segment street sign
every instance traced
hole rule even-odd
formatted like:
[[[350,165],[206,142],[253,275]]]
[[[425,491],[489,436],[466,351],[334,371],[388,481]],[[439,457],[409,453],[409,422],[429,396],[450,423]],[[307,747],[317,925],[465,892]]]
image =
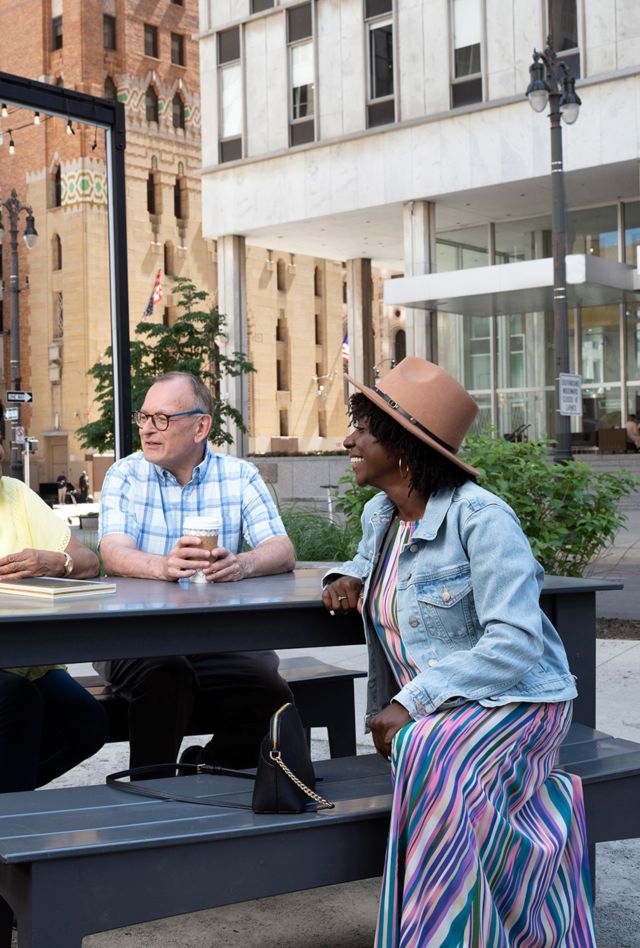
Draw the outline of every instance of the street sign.
[[[558,378],[559,409],[559,414],[563,416],[581,415],[583,411],[582,407],[581,376],[577,374],[567,373],[559,373]]]
[[[7,391],[6,396],[7,402],[22,403],[29,403],[33,401],[33,393],[29,391],[19,391],[14,390],[10,391]]]
[[[6,407],[4,410],[4,419],[7,421],[15,421],[19,420],[19,408],[15,407]]]
[[[22,426],[17,426],[15,429],[15,440],[17,444],[24,444],[26,436],[25,428]]]

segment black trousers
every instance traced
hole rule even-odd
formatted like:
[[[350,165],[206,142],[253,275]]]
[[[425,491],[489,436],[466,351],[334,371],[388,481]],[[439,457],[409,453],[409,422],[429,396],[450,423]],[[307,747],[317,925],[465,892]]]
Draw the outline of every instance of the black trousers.
[[[233,768],[256,767],[260,743],[267,731],[271,715],[284,703],[292,700],[291,690],[277,671],[278,660],[274,653],[221,653],[170,657],[116,660],[95,665],[117,693],[129,702],[130,767],[135,767],[175,761],[194,708],[204,711],[213,735],[203,751],[203,761]]]

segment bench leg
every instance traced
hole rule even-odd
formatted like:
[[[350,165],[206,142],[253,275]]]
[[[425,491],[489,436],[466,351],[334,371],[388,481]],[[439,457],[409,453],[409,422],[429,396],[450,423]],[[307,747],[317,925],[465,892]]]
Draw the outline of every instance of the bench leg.
[[[352,679],[340,679],[330,682],[321,679],[296,682],[291,684],[296,704],[305,728],[327,726],[331,757],[355,756],[356,750],[354,683]]]

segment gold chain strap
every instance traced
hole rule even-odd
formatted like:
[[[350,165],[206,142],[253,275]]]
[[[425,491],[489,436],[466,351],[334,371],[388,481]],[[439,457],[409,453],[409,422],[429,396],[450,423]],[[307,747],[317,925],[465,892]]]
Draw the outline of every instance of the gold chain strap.
[[[335,808],[335,804],[328,801],[316,793],[304,784],[287,766],[282,759],[280,751],[270,750],[270,757],[283,771],[296,786],[315,802],[325,808]]]

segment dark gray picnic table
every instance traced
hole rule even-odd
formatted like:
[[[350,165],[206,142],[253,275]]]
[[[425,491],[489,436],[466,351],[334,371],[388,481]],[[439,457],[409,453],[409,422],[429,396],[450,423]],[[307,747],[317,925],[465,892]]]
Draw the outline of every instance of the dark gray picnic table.
[[[122,578],[116,578],[117,593],[93,598],[76,598],[55,604],[30,597],[2,594],[0,583],[0,667],[207,652],[335,646],[362,643],[363,633],[359,615],[330,617],[320,603],[320,586],[324,568],[309,568],[286,574],[245,580],[239,583],[198,585]],[[621,583],[594,579],[579,579],[549,576],[545,581],[541,604],[562,635],[574,673],[578,677],[580,694],[574,706],[574,720],[595,727],[595,592],[621,588]]]

